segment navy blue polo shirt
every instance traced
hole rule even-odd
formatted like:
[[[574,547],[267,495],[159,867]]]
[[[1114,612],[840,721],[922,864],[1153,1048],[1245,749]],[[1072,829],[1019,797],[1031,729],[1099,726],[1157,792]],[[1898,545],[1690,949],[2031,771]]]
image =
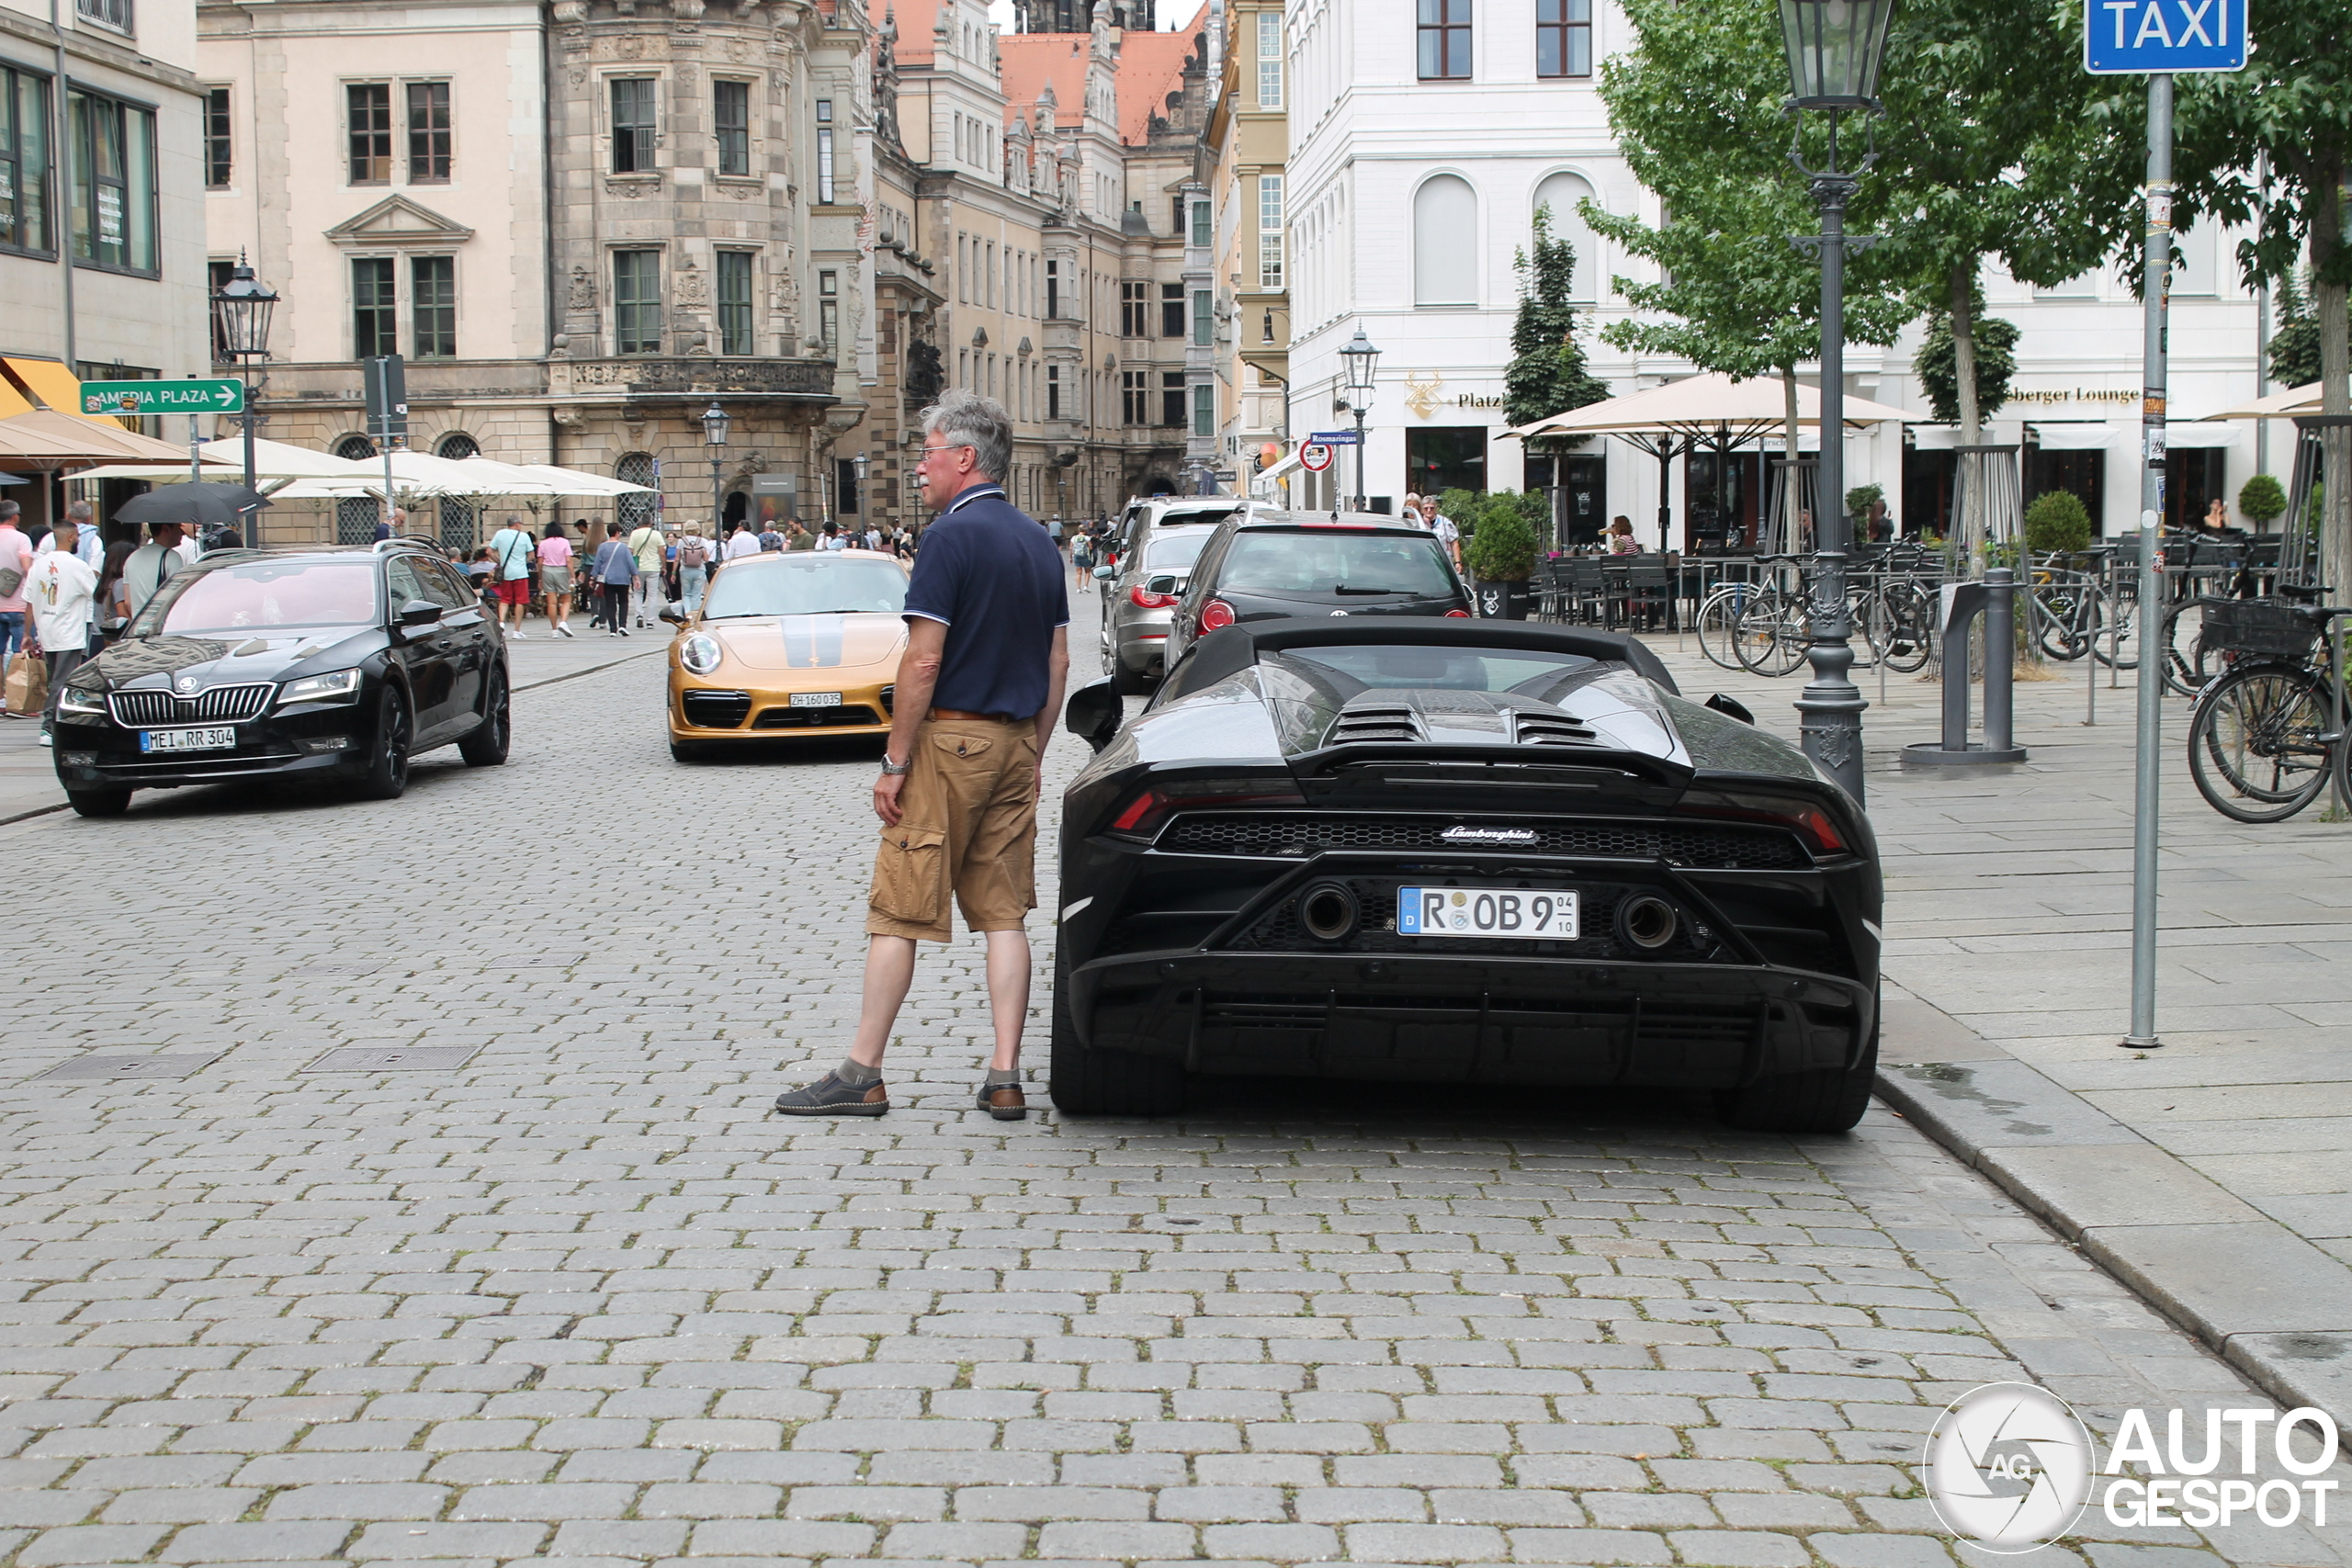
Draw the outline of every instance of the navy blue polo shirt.
[[[1049,693],[1049,660],[1055,630],[1069,623],[1064,568],[1046,529],[1009,503],[1001,486],[988,482],[968,488],[924,531],[912,571],[904,614],[941,622],[948,628],[933,705],[969,712],[1026,717],[1043,709]]]

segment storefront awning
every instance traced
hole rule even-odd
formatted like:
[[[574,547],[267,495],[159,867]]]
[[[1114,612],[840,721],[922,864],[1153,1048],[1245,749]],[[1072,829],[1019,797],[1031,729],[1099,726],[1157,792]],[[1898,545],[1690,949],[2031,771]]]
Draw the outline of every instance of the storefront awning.
[[[2142,428],[2137,422],[2113,421],[2086,422],[2027,422],[2028,428],[2034,433],[2036,443],[2042,450],[2092,450],[2121,446],[2137,450]],[[2242,426],[2203,422],[2183,422],[2165,424],[2167,444],[2169,449],[2206,449],[2233,447],[2242,433]]]
[[[32,412],[45,404],[50,411],[91,419],[112,429],[130,428],[112,416],[91,416],[81,413],[81,381],[67,366],[59,361],[14,355],[0,357],[0,419]]]

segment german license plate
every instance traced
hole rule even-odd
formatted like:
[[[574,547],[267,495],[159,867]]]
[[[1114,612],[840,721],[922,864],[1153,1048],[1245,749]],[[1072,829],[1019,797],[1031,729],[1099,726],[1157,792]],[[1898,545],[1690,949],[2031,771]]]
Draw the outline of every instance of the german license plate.
[[[1578,895],[1573,891],[1408,886],[1398,889],[1396,931],[1401,935],[1437,937],[1527,939],[1574,941],[1578,937]]]
[[[796,708],[816,708],[837,707],[842,705],[842,694],[836,692],[803,692],[791,694],[789,697],[789,706]]]
[[[235,728],[232,727],[143,731],[140,733],[141,750],[145,753],[175,752],[233,749],[237,743]]]

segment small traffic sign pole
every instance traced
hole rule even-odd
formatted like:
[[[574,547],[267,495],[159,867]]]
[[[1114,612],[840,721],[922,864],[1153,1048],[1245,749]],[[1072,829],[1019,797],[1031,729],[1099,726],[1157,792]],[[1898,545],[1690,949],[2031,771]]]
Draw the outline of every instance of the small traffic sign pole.
[[[2138,618],[2139,657],[2134,765],[2134,821],[2131,1019],[2123,1047],[2143,1050],[2161,1045],[2155,1027],[2163,669],[2154,633],[2161,606],[2160,530],[2165,501],[2167,385],[2166,287],[2172,247],[2174,75],[2182,73],[2233,72],[2245,66],[2248,44],[2248,0],[2085,0],[2085,68],[2094,74],[2148,73],[2146,216],[2142,289],[2143,299],[2143,467]]]

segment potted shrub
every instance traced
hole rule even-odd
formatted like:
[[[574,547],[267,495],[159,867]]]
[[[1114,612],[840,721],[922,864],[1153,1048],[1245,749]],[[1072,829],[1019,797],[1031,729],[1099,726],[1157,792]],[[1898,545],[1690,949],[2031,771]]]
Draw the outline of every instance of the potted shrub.
[[[2024,519],[2024,537],[2027,549],[2033,554],[2075,554],[2087,547],[2091,537],[2091,522],[2082,501],[2071,491],[2054,491],[2037,497],[2028,508]]]
[[[2238,499],[2238,510],[2256,525],[2256,530],[2267,532],[2274,522],[2288,510],[2289,500],[2278,480],[2269,474],[2257,474],[2247,480],[2241,490]]]
[[[1490,497],[1482,508],[1476,532],[1465,538],[1463,548],[1464,560],[1470,572],[1480,615],[1491,618],[1526,619],[1529,605],[1528,581],[1535,569],[1539,537],[1513,497]]]

